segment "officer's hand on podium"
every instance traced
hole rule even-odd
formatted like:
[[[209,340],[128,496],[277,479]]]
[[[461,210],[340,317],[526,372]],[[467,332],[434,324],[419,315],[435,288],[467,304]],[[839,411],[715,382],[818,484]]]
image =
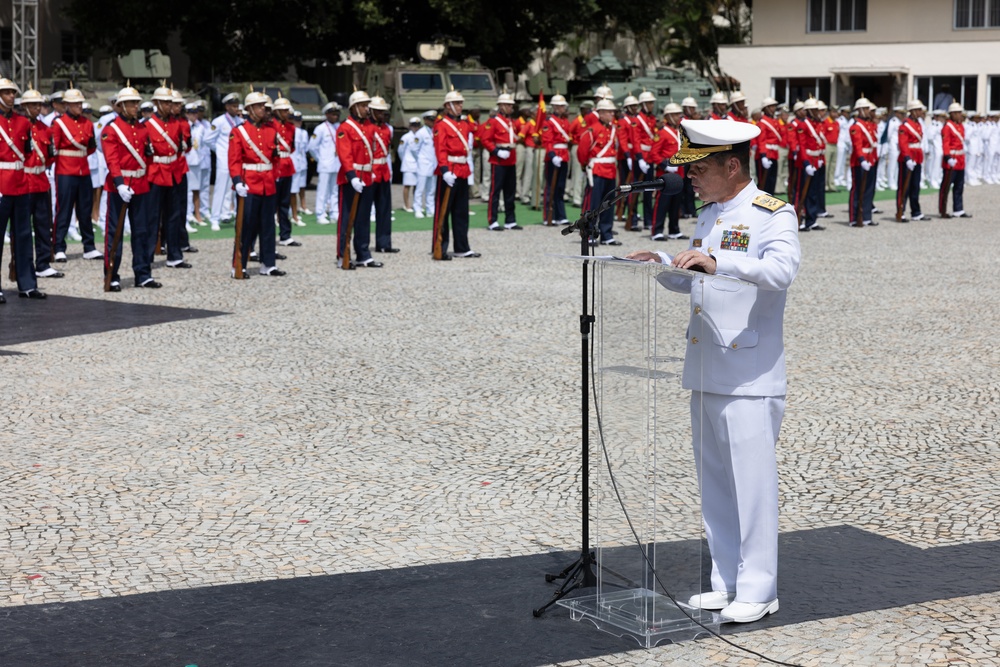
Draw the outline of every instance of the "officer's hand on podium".
[[[906,162],[906,166],[908,170],[913,171],[915,168],[916,164],[914,160],[912,159],[907,159]]]
[[[703,271],[709,274],[715,274],[717,266],[716,260],[711,255],[707,255],[695,249],[688,249],[682,251],[673,257],[673,266],[684,269],[699,271]]]
[[[123,202],[128,203],[131,199],[134,193],[133,189],[125,184],[117,185],[117,191],[119,195]]]
[[[553,166],[556,168],[560,168],[563,162],[562,158],[558,156],[554,156],[551,161]]]
[[[767,157],[762,157],[761,160],[761,165],[762,165],[764,169],[768,169],[769,171],[773,165],[773,164],[772,160]]]
[[[364,187],[364,184],[361,178],[355,177],[350,180],[351,185],[359,195],[363,191]]]
[[[236,184],[235,189],[238,196],[244,198],[248,195],[249,191],[248,187],[245,183],[241,182]]]
[[[449,187],[453,187],[457,180],[457,178],[454,172],[449,171],[444,173],[442,177],[445,182]]]
[[[626,255],[624,259],[647,262],[661,263],[661,258],[657,253],[648,251],[636,251]]]

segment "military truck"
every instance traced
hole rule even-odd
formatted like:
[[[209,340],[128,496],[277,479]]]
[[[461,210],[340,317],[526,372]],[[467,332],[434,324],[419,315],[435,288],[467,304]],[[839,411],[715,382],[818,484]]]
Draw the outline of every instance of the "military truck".
[[[651,92],[657,97],[657,104],[661,108],[671,100],[679,104],[686,97],[693,97],[701,108],[708,107],[710,98],[714,91],[713,83],[689,69],[678,69],[667,67],[649,68],[641,72],[631,61],[620,61],[611,50],[602,50],[599,54],[576,68],[575,76],[569,79],[549,79],[542,71],[528,78],[526,88],[529,95],[536,98],[540,90],[544,90],[545,95],[556,92],[566,95],[571,105],[593,98],[596,88],[605,85],[612,89],[616,103],[620,104],[628,94],[637,96],[644,90]]]
[[[418,45],[418,59],[414,61],[395,59],[386,64],[370,64],[365,68],[363,89],[371,96],[380,95],[385,98],[390,108],[390,122],[395,129],[394,142],[407,131],[409,118],[416,117],[429,110],[442,108],[445,94],[452,89],[459,91],[464,97],[466,110],[478,105],[487,111],[495,105],[498,89],[494,73],[484,66],[475,57],[468,57],[460,62],[447,59],[449,48],[462,47],[460,43],[452,42],[448,44],[426,43]]]
[[[273,100],[282,97],[289,99],[294,109],[303,113],[303,126],[308,132],[324,121],[323,108],[329,100],[319,85],[298,81],[266,81],[264,82],[234,82],[209,84],[207,96],[212,108],[212,114],[217,115],[223,113],[222,97],[233,92],[237,93],[241,100],[249,93],[251,88],[269,95]]]
[[[39,91],[45,95],[75,87],[81,91],[86,101],[96,110],[109,103],[110,98],[115,95],[128,83],[145,95],[149,95],[163,81],[169,83],[172,72],[170,58],[157,49],[146,50],[134,49],[124,55],[99,59],[92,74],[84,64],[74,63],[57,63],[53,70],[53,76],[39,80]],[[197,94],[192,89],[178,90],[184,98],[193,99]]]

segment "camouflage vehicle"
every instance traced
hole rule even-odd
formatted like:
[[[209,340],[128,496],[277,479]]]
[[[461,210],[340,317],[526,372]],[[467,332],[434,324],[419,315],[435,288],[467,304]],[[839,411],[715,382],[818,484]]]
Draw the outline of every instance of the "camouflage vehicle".
[[[212,116],[222,113],[223,109],[221,102],[222,97],[233,92],[237,93],[241,99],[249,93],[251,88],[256,91],[261,91],[270,96],[273,100],[283,96],[289,99],[294,109],[303,113],[303,127],[309,132],[325,120],[322,110],[329,100],[319,85],[305,82],[272,81],[268,82],[245,82],[215,83],[208,86],[207,97],[212,108]]]
[[[478,105],[487,111],[494,106],[498,95],[498,89],[494,73],[485,67],[476,58],[468,58],[461,62],[446,60],[449,46],[462,46],[452,42],[448,45],[440,44],[422,44],[418,46],[419,61],[415,62],[397,59],[385,64],[368,64],[363,79],[363,89],[370,95],[381,95],[390,106],[390,122],[395,129],[394,140],[407,131],[409,117],[417,117],[429,110],[442,108],[445,94],[453,88],[464,96],[466,110]]]
[[[46,95],[73,87],[79,88],[94,111],[109,103],[110,98],[118,93],[128,82],[141,93],[149,96],[162,80],[169,83],[172,72],[170,58],[157,49],[148,50],[134,49],[125,55],[97,60],[93,78],[86,65],[59,63],[54,68],[53,77],[39,80],[39,91]],[[191,90],[178,90],[184,98],[192,99],[198,95]]]
[[[657,96],[657,103],[660,108],[671,101],[678,103],[686,97],[693,97],[698,103],[700,108],[708,107],[710,98],[714,91],[713,83],[691,70],[682,70],[666,67],[650,68],[640,73],[631,61],[621,61],[609,50],[604,50],[584,64],[578,66],[574,77],[570,79],[549,79],[541,72],[529,78],[526,86],[528,94],[535,98],[542,89],[546,95],[557,92],[566,95],[571,105],[575,106],[584,100],[592,100],[597,87],[605,85],[612,89],[616,103],[620,104],[627,95],[638,95],[645,90]]]

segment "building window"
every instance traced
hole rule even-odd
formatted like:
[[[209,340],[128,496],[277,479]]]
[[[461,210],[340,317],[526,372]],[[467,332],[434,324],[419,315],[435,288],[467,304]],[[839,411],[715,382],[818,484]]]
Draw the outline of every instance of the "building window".
[[[1000,76],[993,75],[988,77],[987,111],[991,113],[1000,111]]]
[[[955,0],[955,10],[954,25],[956,29],[981,28],[993,28],[1000,27],[1000,0]]]
[[[781,104],[787,104],[790,109],[798,101],[805,101],[810,97],[827,102],[831,101],[831,82],[829,78],[774,78],[772,82],[772,96]]]
[[[942,110],[947,111],[947,107],[954,102],[958,102],[967,110],[974,110],[977,103],[978,89],[977,76],[916,76],[914,80],[914,97],[920,100],[931,110]]]
[[[808,0],[808,32],[832,32],[867,31],[867,0]],[[989,0],[993,3],[998,0]],[[955,0],[959,3],[963,0]]]

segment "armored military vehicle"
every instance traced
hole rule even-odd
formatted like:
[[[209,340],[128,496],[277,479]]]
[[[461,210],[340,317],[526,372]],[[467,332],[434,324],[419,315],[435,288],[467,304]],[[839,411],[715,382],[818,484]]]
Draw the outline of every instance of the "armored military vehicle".
[[[39,91],[46,95],[73,87],[80,89],[88,103],[96,110],[109,103],[109,99],[116,94],[127,82],[144,94],[148,94],[163,81],[169,82],[172,73],[170,58],[157,49],[146,50],[134,49],[127,54],[113,58],[105,58],[97,61],[94,72],[90,72],[85,64],[73,63],[57,63],[53,70],[53,77],[39,80]],[[189,90],[180,90],[181,95],[187,98],[193,98],[196,92]]]
[[[397,138],[407,131],[409,117],[419,116],[429,110],[442,108],[445,94],[452,89],[459,91],[464,97],[466,110],[478,105],[485,110],[492,108],[498,95],[498,89],[493,72],[481,64],[476,58],[468,57],[460,62],[448,59],[449,49],[464,46],[459,43],[453,42],[449,44],[418,44],[418,61],[396,59],[386,64],[369,64],[362,79],[365,91],[370,95],[381,95],[390,106],[390,121],[396,131],[393,136]]]
[[[528,94],[535,98],[542,89],[547,97],[551,93],[559,92],[566,95],[572,106],[586,99],[593,99],[594,92],[599,86],[606,85],[612,89],[616,103],[620,104],[628,94],[638,96],[644,89],[656,95],[660,107],[671,101],[679,103],[686,97],[693,97],[702,109],[707,107],[714,88],[712,82],[691,70],[662,67],[651,68],[641,71],[630,61],[620,61],[611,50],[602,50],[599,54],[576,68],[575,76],[568,79],[550,79],[540,72],[529,78],[526,84]]]
[[[310,132],[316,126],[324,121],[323,108],[329,100],[319,85],[298,81],[268,81],[266,82],[238,82],[209,84],[207,97],[211,103],[213,115],[222,113],[223,106],[221,102],[222,97],[233,92],[237,93],[242,100],[250,91],[251,87],[256,91],[261,91],[270,96],[273,100],[282,97],[289,99],[294,109],[303,113],[303,128]]]

